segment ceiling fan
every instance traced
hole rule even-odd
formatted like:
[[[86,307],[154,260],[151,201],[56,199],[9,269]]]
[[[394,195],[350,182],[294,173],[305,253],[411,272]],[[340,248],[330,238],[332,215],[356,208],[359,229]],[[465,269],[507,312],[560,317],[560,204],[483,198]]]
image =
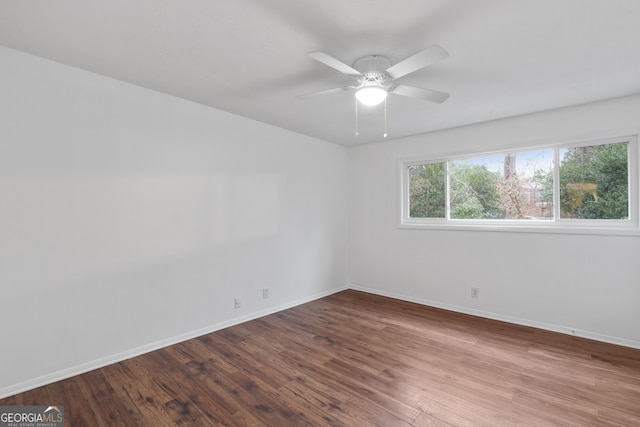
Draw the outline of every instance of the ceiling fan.
[[[430,89],[422,88],[393,83],[398,79],[416,71],[431,65],[449,56],[448,52],[438,45],[433,45],[392,66],[389,59],[380,55],[371,55],[360,58],[355,61],[352,67],[323,52],[311,52],[308,56],[340,72],[356,79],[356,84],[348,86],[318,91],[298,96],[301,99],[348,90],[356,91],[356,99],[366,105],[377,105],[383,102],[388,94],[393,94],[421,99],[432,102],[441,103],[449,98],[450,94]]]

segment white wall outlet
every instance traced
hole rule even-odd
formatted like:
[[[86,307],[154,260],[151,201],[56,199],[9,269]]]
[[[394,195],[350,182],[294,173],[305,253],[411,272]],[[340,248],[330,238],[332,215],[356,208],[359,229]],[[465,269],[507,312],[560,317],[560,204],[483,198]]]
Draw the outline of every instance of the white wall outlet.
[[[263,288],[262,292],[262,296],[264,300],[265,299],[269,298],[269,288]]]
[[[241,302],[240,298],[234,298],[234,306],[236,309],[241,308]]]
[[[479,298],[479,288],[471,288],[471,296],[474,298]]]

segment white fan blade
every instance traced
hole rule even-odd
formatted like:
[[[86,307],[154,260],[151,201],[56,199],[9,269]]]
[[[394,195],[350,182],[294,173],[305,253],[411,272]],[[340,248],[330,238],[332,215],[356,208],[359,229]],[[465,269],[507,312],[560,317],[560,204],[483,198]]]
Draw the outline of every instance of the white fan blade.
[[[357,77],[358,76],[362,76],[360,72],[327,54],[322,52],[313,52],[308,54],[308,56],[346,75]]]
[[[394,65],[386,70],[386,73],[393,79],[397,79],[411,73],[428,66],[449,56],[448,52],[438,45],[434,45]]]
[[[325,95],[339,92],[352,89],[350,88],[352,87],[343,87],[339,88],[335,88],[323,90],[296,96],[299,99],[305,99],[317,96]]]
[[[410,97],[417,98],[432,102],[438,103],[442,103],[449,98],[450,94],[430,89],[420,88],[410,86],[402,85],[396,85],[389,93]]]

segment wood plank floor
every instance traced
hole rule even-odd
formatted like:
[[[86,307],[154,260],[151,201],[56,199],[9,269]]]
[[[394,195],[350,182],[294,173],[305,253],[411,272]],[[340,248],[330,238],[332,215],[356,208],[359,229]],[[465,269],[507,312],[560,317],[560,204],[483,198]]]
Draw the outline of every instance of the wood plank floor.
[[[640,426],[640,351],[535,329],[440,310],[351,290],[254,320],[2,400],[0,405],[64,405],[67,426],[82,426],[380,426]]]

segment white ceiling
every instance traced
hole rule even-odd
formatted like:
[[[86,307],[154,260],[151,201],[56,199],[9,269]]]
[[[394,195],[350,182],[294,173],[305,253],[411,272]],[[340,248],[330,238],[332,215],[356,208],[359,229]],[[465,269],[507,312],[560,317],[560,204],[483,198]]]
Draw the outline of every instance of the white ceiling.
[[[403,78],[398,82],[451,93],[451,97],[442,105],[399,96],[389,96],[387,108],[389,139],[435,130],[626,95],[640,92],[640,0],[187,0],[19,0],[0,0],[0,44],[5,46],[336,143],[348,146],[382,140],[384,107],[359,108],[359,136],[355,137],[355,102],[351,91],[302,100],[295,95],[346,85],[350,80],[336,71],[305,56],[310,51],[324,51],[350,65],[359,57],[379,53],[397,62],[435,43],[449,51],[451,57]]]

